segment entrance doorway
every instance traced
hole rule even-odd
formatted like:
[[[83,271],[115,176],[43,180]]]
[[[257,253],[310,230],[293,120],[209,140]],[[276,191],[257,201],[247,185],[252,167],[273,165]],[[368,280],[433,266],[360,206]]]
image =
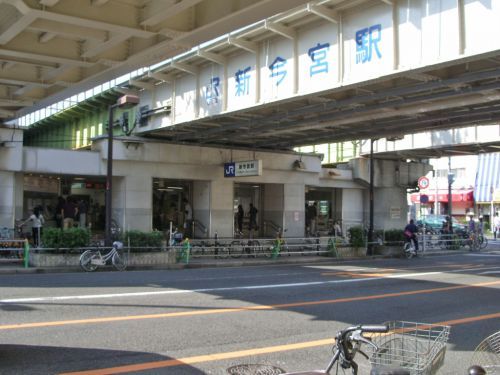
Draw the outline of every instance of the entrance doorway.
[[[307,187],[305,197],[305,206],[306,224],[305,233],[311,235],[315,235],[319,232],[320,235],[325,235],[332,232],[334,224],[337,221],[341,227],[342,216],[341,218],[341,189],[327,188]]]
[[[192,182],[184,180],[174,180],[158,178],[153,178],[153,200],[152,204],[153,210],[153,229],[163,231],[169,231],[171,222],[173,229],[177,228],[179,231],[184,232],[190,228],[187,222],[186,211],[186,201],[191,205],[191,216],[192,214]]]
[[[234,202],[233,206],[234,218],[234,228],[233,232],[237,234],[238,228],[238,206],[241,205],[244,213],[242,224],[242,236],[249,237],[250,215],[250,203],[258,210],[256,217],[257,228],[254,229],[252,235],[255,237],[260,236],[262,229],[261,221],[263,211],[261,201],[262,203],[263,185],[257,184],[234,183]]]

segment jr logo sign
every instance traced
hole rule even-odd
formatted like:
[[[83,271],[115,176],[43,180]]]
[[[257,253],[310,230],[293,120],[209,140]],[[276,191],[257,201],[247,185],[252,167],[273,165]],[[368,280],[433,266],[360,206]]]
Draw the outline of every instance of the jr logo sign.
[[[235,170],[236,172],[235,163],[233,162],[229,163],[225,163],[224,166],[224,177],[235,177]]]

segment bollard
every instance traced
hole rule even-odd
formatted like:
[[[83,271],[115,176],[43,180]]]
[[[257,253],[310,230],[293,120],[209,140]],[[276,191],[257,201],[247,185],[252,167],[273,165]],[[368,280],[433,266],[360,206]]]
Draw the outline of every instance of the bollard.
[[[333,238],[329,238],[327,246],[327,248],[329,252],[332,256],[337,257],[338,255],[337,256],[336,242],[336,238],[332,239]]]
[[[280,252],[280,249],[281,243],[280,239],[276,239],[273,246],[271,256],[272,259],[276,259],[278,256]]]
[[[29,266],[29,243],[27,239],[25,239],[24,242],[24,268],[28,268]]]
[[[189,262],[190,253],[190,249],[191,245],[190,246],[189,238],[186,238],[183,242],[182,253],[181,257],[181,261],[186,264],[190,263]]]

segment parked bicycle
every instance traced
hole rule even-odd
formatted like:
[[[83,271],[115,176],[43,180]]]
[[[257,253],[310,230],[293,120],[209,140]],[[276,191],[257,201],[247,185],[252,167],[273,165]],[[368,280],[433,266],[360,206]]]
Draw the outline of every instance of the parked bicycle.
[[[123,243],[118,241],[114,241],[112,247],[108,253],[102,254],[100,249],[90,249],[83,252],[80,257],[79,262],[82,269],[88,272],[94,271],[100,266],[105,266],[110,259],[113,265],[117,270],[121,271],[125,270],[128,264],[128,255],[123,249]]]
[[[469,369],[468,375],[489,375],[500,374],[500,331],[499,331],[485,338],[475,349],[471,361],[472,365]]]
[[[399,321],[378,325],[360,325],[349,327],[338,332],[333,348],[333,355],[325,370],[289,373],[284,375],[341,374],[348,370],[354,375],[358,374],[358,364],[355,359],[358,353],[369,360],[372,370],[371,374],[378,375],[405,375],[436,374],[444,362],[447,342],[450,330],[449,326]],[[370,355],[366,354],[361,348],[369,351]]]
[[[259,241],[255,239],[249,238],[248,241],[243,238],[243,232],[236,232],[234,236],[235,239],[231,242],[230,247],[230,253],[231,257],[235,258],[239,258],[245,254],[249,256],[257,257],[258,253],[262,253],[262,248]]]
[[[469,251],[479,251],[481,248],[481,246],[478,234],[474,232],[470,232],[469,237],[465,242],[465,245],[469,247]]]

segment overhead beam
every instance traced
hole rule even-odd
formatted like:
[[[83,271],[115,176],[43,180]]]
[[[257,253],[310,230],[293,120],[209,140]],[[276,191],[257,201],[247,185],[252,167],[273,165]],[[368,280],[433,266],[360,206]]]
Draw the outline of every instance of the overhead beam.
[[[91,5],[94,6],[102,6],[106,4],[110,0],[91,0]]]
[[[149,38],[155,36],[156,33],[140,29],[140,28],[129,27],[90,19],[46,11],[32,9],[29,13],[30,17],[35,17],[32,19],[42,19],[74,25],[93,28],[113,32],[120,34],[124,34],[141,38]]]
[[[52,7],[56,5],[60,0],[39,0],[39,3],[44,6]]]
[[[14,99],[0,98],[0,107],[17,106],[32,106],[35,102],[32,100],[18,99]]]
[[[11,111],[2,109],[0,109],[0,116],[5,117],[9,117],[7,118],[14,117],[15,115],[15,111]]]
[[[77,40],[92,39],[103,43],[108,37],[108,32],[103,30],[99,30],[88,27],[68,24],[66,23],[52,21],[41,19],[37,19],[27,27],[28,29],[36,31],[56,34],[68,39]]]
[[[339,13],[322,5],[314,5],[310,3],[308,3],[306,9],[307,11],[316,15],[333,23],[339,23]]]
[[[186,72],[190,74],[194,75],[198,74],[198,70],[197,68],[187,64],[183,63],[176,62],[172,62],[170,65],[172,68]]]
[[[172,83],[175,79],[175,78],[174,74],[169,74],[158,72],[148,72],[148,76],[153,78],[161,82],[163,82]]]
[[[70,59],[66,58],[53,56],[27,52],[18,51],[5,49],[1,49],[1,55],[4,56],[23,59],[39,61],[51,63],[64,64],[72,66],[89,67],[94,66],[94,63],[81,60]]]
[[[140,22],[140,26],[153,26],[158,24],[165,20],[173,17],[187,9],[192,7],[204,0],[182,0],[169,7],[163,7],[160,9],[154,9],[154,14]]]
[[[269,30],[282,36],[289,39],[293,40],[297,38],[297,32],[292,28],[285,26],[282,24],[265,20],[265,24],[264,27]]]
[[[252,53],[256,54],[258,51],[258,44],[254,42],[249,41],[239,38],[231,37],[229,36],[227,41],[228,43],[229,44],[245,50]]]
[[[5,29],[3,33],[0,34],[0,45],[5,45],[26,29],[36,18],[36,16],[30,12],[30,13],[23,15],[16,21],[11,25]]]
[[[56,34],[54,33],[47,32],[43,32],[39,35],[38,39],[39,43],[46,43],[50,41],[51,40],[56,37]]]
[[[87,42],[84,45],[84,51],[81,55],[82,58],[90,58],[95,57],[100,54],[104,52],[129,39],[130,35],[125,35],[115,34],[105,42],[101,43],[97,43]]]
[[[155,85],[153,84],[137,80],[129,80],[129,85],[152,91],[155,89]]]
[[[196,55],[205,59],[216,63],[220,65],[226,65],[227,61],[227,58],[219,54],[201,50],[198,50]]]

